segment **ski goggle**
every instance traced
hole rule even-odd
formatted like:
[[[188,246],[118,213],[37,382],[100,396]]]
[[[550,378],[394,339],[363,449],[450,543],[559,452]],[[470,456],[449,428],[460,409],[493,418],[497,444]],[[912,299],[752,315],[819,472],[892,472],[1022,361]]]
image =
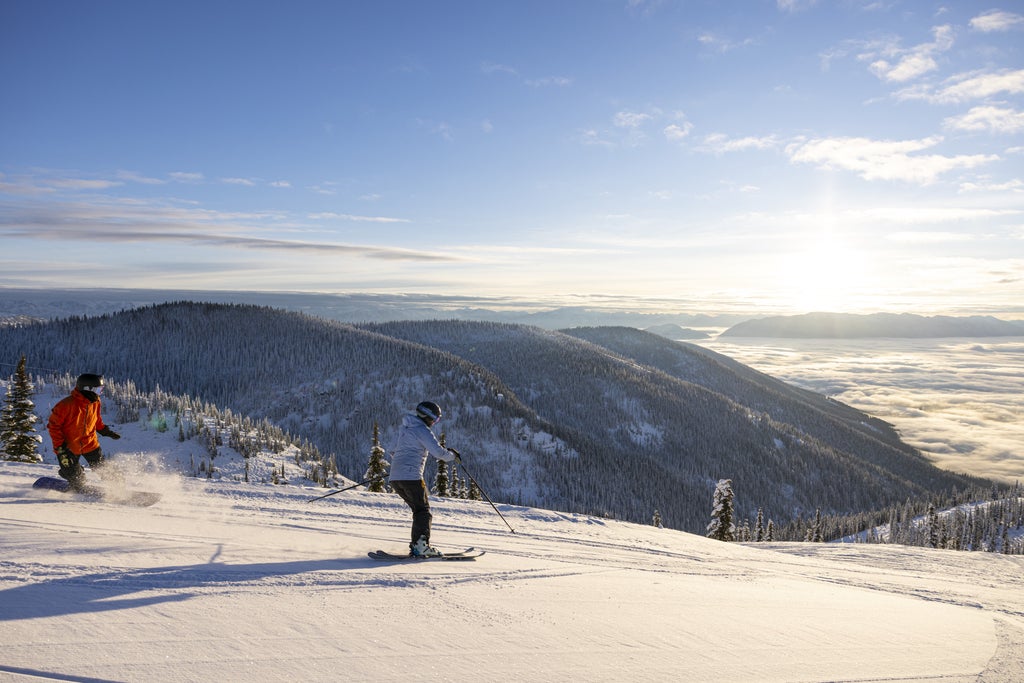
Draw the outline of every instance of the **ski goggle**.
[[[96,386],[94,387],[83,387],[82,391],[89,391],[98,395],[102,394],[103,386]]]

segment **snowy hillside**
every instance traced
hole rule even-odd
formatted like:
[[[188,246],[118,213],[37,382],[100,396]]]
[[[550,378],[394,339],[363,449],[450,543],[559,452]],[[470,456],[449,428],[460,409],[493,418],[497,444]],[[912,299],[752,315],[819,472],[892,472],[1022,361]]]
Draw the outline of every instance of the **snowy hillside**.
[[[515,530],[513,535],[487,503],[435,499],[434,543],[443,548],[481,547],[487,554],[475,562],[385,564],[365,557],[374,548],[401,551],[407,541],[410,513],[395,495],[351,491],[311,503],[323,488],[244,483],[234,474],[208,480],[174,473],[195,445],[137,423],[120,426],[124,438],[103,443],[112,461],[147,465],[131,468],[130,485],[164,493],[155,507],[136,509],[79,500],[30,488],[36,476],[55,473],[50,453],[45,464],[0,463],[0,618],[5,636],[0,643],[0,680],[207,681],[317,681],[464,680],[468,674],[486,680],[544,681],[586,680],[785,681],[881,680],[1014,681],[1024,678],[1024,557],[856,544],[726,544],[678,531],[509,505],[498,506]]]
[[[372,433],[378,423],[382,443],[390,444],[402,413],[427,396],[444,407],[446,441],[472,459],[474,476],[490,481],[493,498],[505,502],[646,523],[657,509],[668,527],[701,533],[707,522],[705,504],[719,478],[733,479],[740,516],[753,520],[759,509],[778,526],[821,510],[826,515],[857,513],[989,483],[934,467],[919,452],[901,441],[893,426],[808,391],[796,389],[707,350],[627,328],[575,333],[595,340],[525,326],[447,321],[350,326],[274,309],[183,302],[103,316],[0,329],[0,362],[14,364],[24,352],[32,373],[99,371],[113,381],[133,383],[141,391],[162,390],[198,399],[286,430],[335,460],[338,472],[356,478],[364,471]]]
[[[751,547],[717,542],[677,531],[511,506],[499,507],[516,530],[513,536],[486,503],[435,501],[435,543],[448,549],[475,545],[488,553],[476,562],[384,564],[365,557],[370,548],[402,549],[408,529],[408,513],[396,496],[353,491],[310,504],[320,490],[150,474],[137,483],[162,490],[165,498],[152,508],[135,509],[77,501],[29,488],[36,476],[53,471],[51,466],[0,462],[0,616],[5,636],[0,643],[0,680],[208,681],[462,680],[468,675],[487,680],[886,681],[1013,681],[1024,677],[1024,558],[982,553],[954,553],[889,546],[800,544]]]

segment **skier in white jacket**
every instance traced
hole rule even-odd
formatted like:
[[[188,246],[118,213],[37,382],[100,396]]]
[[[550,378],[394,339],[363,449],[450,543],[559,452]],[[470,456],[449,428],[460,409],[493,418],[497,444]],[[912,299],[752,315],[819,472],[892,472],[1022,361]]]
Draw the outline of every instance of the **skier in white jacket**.
[[[441,418],[441,409],[435,402],[423,401],[417,405],[415,411],[404,416],[396,444],[392,452],[389,482],[393,491],[402,497],[412,510],[413,516],[410,549],[410,555],[426,557],[437,556],[442,554],[430,546],[430,536],[432,515],[430,511],[428,493],[423,474],[428,455],[446,462],[461,461],[458,451],[446,448],[440,444],[430,428]]]

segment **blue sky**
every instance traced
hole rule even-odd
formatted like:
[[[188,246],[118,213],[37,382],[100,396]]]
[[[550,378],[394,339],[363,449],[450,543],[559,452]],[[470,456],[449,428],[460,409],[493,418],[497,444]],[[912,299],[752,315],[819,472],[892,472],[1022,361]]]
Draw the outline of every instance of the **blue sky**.
[[[686,310],[988,312],[1024,318],[1024,3],[775,0],[726,2],[617,0],[488,2],[60,2],[36,0],[0,4],[0,287],[114,287],[410,293],[562,303],[619,300]]]

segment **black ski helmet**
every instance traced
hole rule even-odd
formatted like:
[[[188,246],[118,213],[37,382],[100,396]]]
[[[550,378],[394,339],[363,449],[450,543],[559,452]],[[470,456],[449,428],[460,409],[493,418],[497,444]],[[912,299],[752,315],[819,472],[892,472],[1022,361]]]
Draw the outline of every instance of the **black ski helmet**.
[[[88,373],[78,376],[76,383],[76,388],[80,391],[90,391],[95,392],[96,387],[102,387],[104,384],[102,375]]]
[[[416,408],[416,414],[430,425],[431,425],[441,418],[442,412],[439,406],[435,403],[431,401],[423,401],[418,404]]]

